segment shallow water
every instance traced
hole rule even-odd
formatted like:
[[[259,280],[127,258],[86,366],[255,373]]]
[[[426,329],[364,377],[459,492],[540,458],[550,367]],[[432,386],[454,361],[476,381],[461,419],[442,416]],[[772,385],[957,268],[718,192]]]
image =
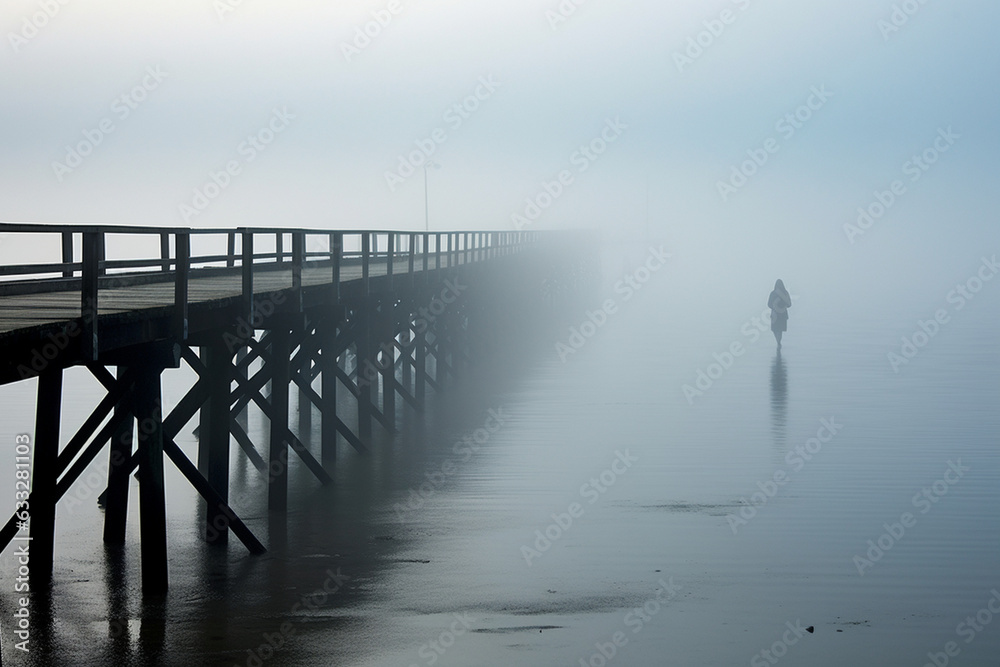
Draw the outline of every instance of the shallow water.
[[[2,593],[3,658],[12,664],[401,665],[679,665],[770,664],[762,650],[784,665],[921,665],[952,641],[960,652],[952,664],[983,665],[1000,655],[1000,622],[959,626],[1000,591],[997,440],[1000,356],[996,333],[1000,281],[988,285],[959,311],[944,299],[956,279],[971,275],[980,261],[974,254],[905,292],[892,285],[871,287],[858,308],[852,283],[787,282],[795,300],[780,362],[769,331],[751,335],[770,288],[684,280],[701,265],[679,257],[627,301],[613,283],[646,256],[642,247],[607,263],[606,292],[619,308],[581,349],[562,362],[552,341],[521,373],[457,387],[436,399],[424,426],[407,414],[401,434],[378,444],[368,459],[342,448],[334,485],[322,487],[294,460],[288,516],[267,515],[264,481],[234,446],[231,498],[270,551],[252,558],[234,538],[226,551],[206,547],[198,536],[203,509],[180,475],[168,467],[171,591],[163,605],[142,605],[139,589],[137,506],[133,492],[128,546],[109,563],[100,540],[100,513],[92,500],[60,509],[50,626],[36,619],[28,657],[14,652],[8,628],[16,597],[7,585]],[[886,356],[940,307],[952,318],[896,373]],[[4,387],[3,443],[32,428],[32,396],[22,387]],[[66,423],[79,423],[91,403],[93,383],[73,374]],[[490,409],[504,421],[474,452],[461,439],[497,422]],[[684,396],[684,384],[695,386],[699,370],[717,377],[701,395]],[[183,371],[168,379],[168,403],[191,380]],[[11,583],[15,565],[9,548],[2,558],[2,579]],[[899,537],[882,536],[901,516],[913,515]],[[262,444],[267,424],[251,414],[250,430]],[[858,562],[881,537],[886,548],[868,564]],[[192,457],[197,446],[188,426],[180,444]],[[745,351],[730,362],[722,353],[738,341]],[[423,483],[427,499],[405,508]],[[13,500],[13,480],[3,479],[0,490]],[[303,605],[305,595],[340,587]],[[316,435],[318,416],[299,430]]]

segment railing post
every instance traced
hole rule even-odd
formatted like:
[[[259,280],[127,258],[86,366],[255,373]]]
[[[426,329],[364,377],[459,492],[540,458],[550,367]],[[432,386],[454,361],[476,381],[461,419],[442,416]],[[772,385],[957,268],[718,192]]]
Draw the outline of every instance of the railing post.
[[[410,280],[409,284],[411,288],[415,285],[415,276],[414,272],[415,266],[415,255],[416,233],[410,233],[408,243],[408,272]]]
[[[98,239],[99,275],[106,275],[106,268],[104,265],[106,258],[106,242],[105,235],[102,231]]]
[[[61,233],[62,255],[62,262],[68,265],[73,263],[73,233],[65,231]],[[63,277],[72,278],[75,272],[67,266],[63,271]]]
[[[441,266],[441,242],[442,234],[439,232],[434,234],[435,238],[435,268],[440,270]]]
[[[303,267],[305,259],[305,232],[301,231],[296,231],[292,233],[292,285],[294,293],[296,312],[302,312],[303,308],[302,277]]]
[[[340,286],[341,270],[343,255],[343,232],[333,232],[330,237],[330,242],[332,265],[332,277],[334,288],[334,297],[336,302],[340,302]]]
[[[276,233],[275,245],[275,249],[276,263],[281,264],[283,260],[284,255],[283,244],[283,238],[284,234],[281,232]]]
[[[242,295],[244,316],[249,327],[253,328],[254,293],[253,278],[254,249],[253,232],[248,230],[242,230]]]
[[[369,296],[370,280],[370,264],[371,242],[371,232],[364,232],[361,239],[362,245],[362,290],[365,297]]]
[[[169,272],[171,264],[170,259],[170,253],[169,232],[160,232],[160,239],[161,270],[164,272]]]
[[[387,268],[386,272],[387,280],[387,287],[390,292],[393,288],[393,268],[395,249],[395,233],[389,232],[387,236]]]
[[[188,298],[189,286],[190,258],[190,233],[186,230],[178,230],[175,234],[175,288],[174,335],[180,341],[186,341],[188,337],[188,326],[189,304]]]
[[[231,231],[227,233],[227,267],[235,267],[235,263],[236,231]]]
[[[423,280],[426,285],[428,281],[427,273],[429,268],[429,234],[425,232],[422,235],[422,253],[423,257],[422,262]]]
[[[83,231],[82,261],[83,259],[81,301],[81,355],[84,360],[91,361],[97,360],[99,347],[98,342],[98,302],[101,240],[103,232],[96,230]]]

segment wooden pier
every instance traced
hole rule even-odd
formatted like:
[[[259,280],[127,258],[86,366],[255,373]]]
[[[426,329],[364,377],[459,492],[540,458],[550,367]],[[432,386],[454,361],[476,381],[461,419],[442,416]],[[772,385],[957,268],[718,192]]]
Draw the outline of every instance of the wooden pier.
[[[268,510],[283,511],[287,506],[289,449],[323,485],[330,482],[339,441],[364,454],[371,445],[375,427],[394,431],[400,409],[422,410],[428,389],[439,392],[447,379],[489,351],[488,343],[512,327],[530,326],[532,313],[544,309],[556,288],[564,290],[581,277],[580,235],[567,232],[414,232],[283,229],[206,229],[0,224],[0,233],[53,245],[56,262],[0,265],[0,385],[38,378],[30,497],[31,581],[51,581],[58,502],[106,447],[108,464],[103,540],[110,545],[124,545],[131,474],[138,474],[143,595],[163,595],[168,584],[165,459],[175,466],[207,502],[205,538],[222,546],[231,531],[252,554],[266,550],[229,504],[230,443],[268,476]],[[64,370],[84,365],[107,392],[69,440],[60,441]],[[289,429],[289,387],[295,387],[322,415],[318,456]],[[161,412],[161,375],[184,363],[198,374],[197,382],[167,415]],[[270,419],[266,448],[251,439],[238,416],[252,404]],[[190,461],[174,440],[198,413],[198,460]],[[20,529],[16,513],[0,530],[0,550],[7,547]],[[155,249],[147,258],[113,259],[108,249],[123,247],[134,258],[138,246]],[[356,409],[349,415],[338,414],[338,393],[346,391]]]

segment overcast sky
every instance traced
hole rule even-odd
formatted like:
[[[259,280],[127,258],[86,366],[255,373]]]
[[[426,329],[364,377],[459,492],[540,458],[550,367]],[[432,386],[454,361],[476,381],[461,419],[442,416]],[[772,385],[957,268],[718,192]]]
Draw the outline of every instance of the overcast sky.
[[[993,231],[998,202],[996,174],[1000,5],[987,0],[813,0],[585,0],[417,0],[334,2],[299,0],[178,0],[142,3],[102,0],[9,0],[0,11],[0,82],[0,220],[11,221],[92,222],[203,227],[245,225],[418,229],[424,225],[424,150],[441,168],[427,170],[431,228],[507,229],[600,226],[639,235],[648,220],[653,232],[679,246],[696,240],[740,247],[752,238],[761,253],[826,244],[848,251],[891,229],[907,231],[881,246],[882,253]],[[858,238],[845,229],[896,180],[901,187],[888,211]],[[930,149],[936,161],[925,168],[907,162]]]

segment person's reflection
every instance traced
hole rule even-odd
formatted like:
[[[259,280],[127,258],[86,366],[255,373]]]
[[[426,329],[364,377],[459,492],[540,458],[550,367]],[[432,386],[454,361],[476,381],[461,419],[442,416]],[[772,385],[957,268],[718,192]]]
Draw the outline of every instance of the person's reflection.
[[[771,406],[772,432],[777,451],[782,454],[786,451],[787,411],[787,371],[779,349],[775,357],[771,370],[770,388],[771,392]]]

